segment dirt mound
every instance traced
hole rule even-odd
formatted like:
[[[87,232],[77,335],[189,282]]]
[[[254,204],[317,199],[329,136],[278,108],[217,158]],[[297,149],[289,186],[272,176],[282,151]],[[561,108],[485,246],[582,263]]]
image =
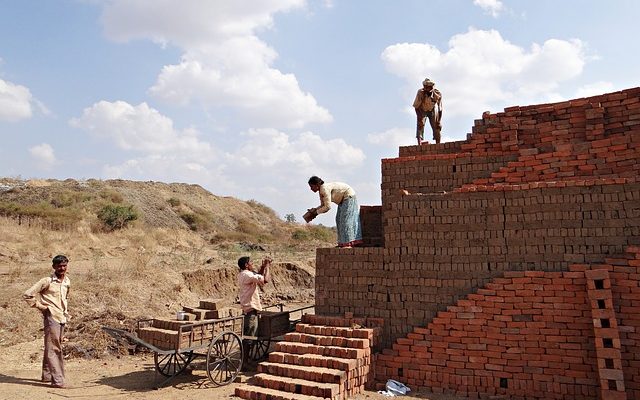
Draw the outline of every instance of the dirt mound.
[[[231,299],[235,298],[237,290],[236,288],[236,277],[238,270],[231,267],[223,267],[215,269],[200,269],[193,271],[186,271],[182,273],[187,289],[203,298],[218,298]]]
[[[263,287],[262,296],[263,302],[267,305],[286,300],[300,302],[307,302],[314,297],[314,276],[306,270],[291,262],[274,262],[271,268],[272,283]],[[200,269],[193,271],[186,271],[182,273],[187,289],[203,298],[209,297],[224,298],[236,303],[237,293],[237,286],[236,282],[238,271],[238,267],[223,267],[214,269]]]

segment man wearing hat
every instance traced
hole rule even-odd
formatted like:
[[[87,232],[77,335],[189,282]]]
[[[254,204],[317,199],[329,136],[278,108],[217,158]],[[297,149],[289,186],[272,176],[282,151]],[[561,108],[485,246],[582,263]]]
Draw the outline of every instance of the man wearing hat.
[[[428,117],[433,133],[433,138],[436,143],[440,143],[442,126],[440,121],[442,116],[442,96],[438,89],[434,88],[435,83],[427,78],[423,82],[423,88],[418,91],[413,104],[417,118],[417,123],[416,136],[419,146],[424,139],[424,133],[425,121]]]

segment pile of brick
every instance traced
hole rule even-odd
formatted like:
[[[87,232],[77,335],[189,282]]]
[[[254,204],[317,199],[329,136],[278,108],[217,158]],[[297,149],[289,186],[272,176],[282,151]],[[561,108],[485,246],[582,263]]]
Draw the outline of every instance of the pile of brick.
[[[600,265],[624,255],[628,246],[640,246],[640,88],[550,104],[508,108],[498,114],[484,113],[465,141],[400,148],[400,157],[382,160],[382,206],[362,208],[363,240],[368,247],[348,249],[318,249],[316,261],[316,314],[339,315],[348,312],[385,319],[383,343],[394,351],[387,375],[379,374],[378,380],[394,377],[410,386],[440,387],[477,396],[497,394],[516,399],[534,393],[533,398],[589,398],[600,394],[605,398],[619,398],[625,390],[629,398],[640,398],[639,319],[638,274],[629,264],[625,272],[615,263],[609,272],[617,322],[610,316],[611,308],[578,307],[572,302],[593,303],[603,299],[603,289],[586,290],[587,275],[576,276],[575,264]],[[510,315],[533,301],[562,315]],[[440,311],[455,313],[450,326],[443,328],[437,316]],[[512,289],[530,280],[524,300]],[[482,313],[466,302],[483,296]],[[523,347],[506,346],[522,335],[527,338]],[[475,336],[484,323],[491,328],[485,336]],[[595,325],[593,318],[609,320],[608,327]],[[590,354],[574,359],[575,353],[592,347]],[[538,285],[544,296],[526,295]],[[562,289],[547,283],[550,279],[562,282]],[[425,329],[432,320],[440,330]],[[567,321],[579,317],[575,330]],[[496,291],[492,285],[511,285]],[[560,326],[566,327],[561,334],[555,333]],[[457,310],[469,306],[472,310]]]
[[[630,247],[623,257],[607,259],[606,264],[587,264],[573,265],[565,272],[526,271],[505,273],[504,278],[499,278],[440,313],[427,326],[414,328],[406,337],[397,339],[390,349],[386,349],[376,358],[376,375],[379,382],[391,378],[407,383],[411,387],[429,387],[431,391],[458,393],[477,398],[483,395],[506,396],[511,399],[612,399],[640,398],[640,284],[637,277],[640,272],[640,247]]]
[[[351,314],[344,317],[327,317],[305,314],[294,332],[285,334],[283,341],[276,343],[274,352],[270,353],[267,361],[259,364],[257,373],[247,385],[239,385],[235,390],[236,396],[249,400],[294,399],[310,399],[325,398],[335,400],[341,400],[362,392],[372,376],[372,348],[379,344],[383,320],[378,319],[354,318]]]
[[[220,299],[206,299],[204,300],[200,300],[198,307],[183,306],[183,311],[187,314],[187,318],[190,320],[218,319],[232,317],[236,317],[242,315],[242,310],[237,307],[229,307],[227,301]]]
[[[217,335],[226,331],[241,333],[243,324],[242,313],[239,308],[229,307],[226,301],[218,299],[201,300],[198,307],[182,307],[185,314],[185,320],[179,320],[159,318],[155,318],[142,325],[136,332],[138,337],[145,342],[162,350],[175,350],[199,347],[207,344]]]

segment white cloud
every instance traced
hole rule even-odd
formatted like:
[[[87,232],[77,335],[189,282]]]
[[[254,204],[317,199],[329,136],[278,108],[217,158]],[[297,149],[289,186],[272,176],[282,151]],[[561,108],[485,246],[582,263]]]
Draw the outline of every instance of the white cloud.
[[[272,129],[253,129],[241,135],[248,139],[233,153],[228,156],[234,164],[254,168],[282,168],[284,172],[288,170],[302,170],[308,172],[319,169],[336,169],[348,167],[355,167],[361,165],[365,158],[364,152],[359,148],[349,145],[342,139],[335,139],[325,140],[312,132],[305,132],[294,138],[285,133]]]
[[[134,106],[122,101],[111,102],[101,101],[85,109],[81,117],[70,120],[70,125],[77,128],[83,129],[98,137],[107,139],[113,142],[122,149],[158,154],[167,153],[186,153],[195,159],[212,157],[213,149],[209,143],[199,140],[197,132],[193,129],[178,130],[174,128],[172,120],[144,103]]]
[[[170,119],[144,103],[134,106],[122,101],[111,102],[101,101],[85,109],[82,116],[70,120],[70,125],[86,131],[99,138],[105,139],[125,150],[135,151],[143,154],[120,163],[107,164],[103,169],[103,175],[108,178],[196,182],[215,189],[217,193],[229,193],[242,198],[260,198],[266,191],[278,203],[286,202],[288,197],[278,189],[301,185],[304,190],[306,179],[313,174],[338,175],[344,170],[348,171],[361,166],[365,158],[364,152],[340,138],[326,140],[311,132],[304,132],[295,136],[273,129],[251,129],[239,135],[239,144],[235,150],[222,154],[206,141],[201,141],[193,129],[177,130]]]
[[[284,74],[278,70],[271,68],[269,64],[275,56],[273,50],[254,37],[232,39],[221,44],[185,54],[179,65],[165,66],[159,76],[156,83],[150,90],[151,94],[168,102],[184,105],[192,101],[196,101],[209,107],[232,107],[251,118],[253,124],[260,126],[279,126],[293,128],[300,128],[309,123],[315,122],[324,123],[333,121],[331,115],[325,108],[319,106],[312,95],[302,92],[294,74]]]
[[[254,126],[268,126],[300,128],[310,123],[325,123],[333,121],[328,110],[320,106],[311,94],[302,90],[296,77],[271,67],[277,57],[277,52],[256,36],[257,31],[273,26],[273,14],[303,7],[307,2],[300,0],[251,2],[247,1],[221,2],[185,1],[117,0],[106,4],[102,18],[107,35],[113,39],[123,41],[141,38],[147,38],[164,45],[173,44],[185,51],[179,63],[165,66],[160,73],[155,84],[150,89],[151,94],[171,104],[185,105],[195,101],[209,109],[232,107],[240,114],[240,119],[251,118]]]
[[[334,0],[324,0],[323,3],[324,7],[330,9],[335,7],[335,5]]]
[[[270,28],[273,23],[273,14],[302,7],[306,4],[306,0],[265,0],[257,2],[249,0],[221,1],[181,0],[114,0],[105,4],[102,19],[107,36],[114,40],[123,41],[134,39],[150,39],[163,44],[172,43],[183,48],[193,48],[235,37],[252,35],[258,29]]]
[[[495,17],[499,16],[500,12],[504,10],[504,4],[499,0],[473,0],[473,4],[480,7],[487,13]]]
[[[443,93],[444,117],[443,124],[446,130],[448,118],[458,116],[477,118],[485,111],[517,104],[527,104],[557,100],[563,97],[554,91],[563,83],[580,75],[587,59],[585,44],[578,40],[567,40],[549,39],[541,45],[535,44],[528,50],[513,44],[502,38],[499,32],[470,29],[465,33],[453,36],[449,42],[449,49],[444,53],[429,43],[403,43],[386,47],[381,56],[387,69],[407,82],[407,97],[412,99],[424,78],[429,76]]]
[[[33,112],[31,102],[32,104],[33,98],[31,92],[27,87],[19,85],[0,79],[0,121],[6,121],[13,122],[30,118]]]
[[[384,147],[393,148],[415,144],[415,129],[397,128],[393,128],[383,132],[367,134],[367,142]]]
[[[196,162],[186,153],[153,154],[131,159],[119,164],[109,164],[104,166],[103,173],[105,178],[120,178],[140,180],[156,180],[166,182],[174,181],[181,182],[196,182],[214,187],[232,186],[223,173],[224,167],[213,160],[204,160]]]
[[[36,162],[40,167],[47,169],[56,163],[56,159],[53,148],[49,144],[45,143],[40,144],[29,148],[29,152],[31,156]]]
[[[342,180],[351,171],[362,165],[365,158],[363,150],[348,144],[342,139],[323,140],[320,136],[310,132],[305,132],[295,136],[273,129],[253,129],[239,135],[240,142],[237,148],[221,157],[195,161],[188,153],[180,152],[157,154],[150,154],[128,160],[122,163],[104,166],[103,173],[106,178],[119,178],[145,180],[196,182],[209,188],[219,195],[229,194],[242,199],[256,199],[282,210],[290,210],[297,213],[305,207],[315,205],[317,195],[310,192],[306,183],[310,175],[330,176],[332,180]],[[294,199],[300,199],[311,203],[305,206]]]
[[[586,97],[593,96],[615,91],[615,87],[614,87],[613,83],[604,81],[599,81],[591,84],[584,85],[577,90],[575,97],[579,98],[582,97]]]
[[[227,170],[237,176],[243,177],[230,192],[235,196],[246,199],[253,198],[287,212],[292,212],[300,217],[308,207],[317,206],[318,196],[309,190],[307,181],[310,176],[317,175],[331,181],[341,181],[350,182],[350,176],[363,165],[365,158],[364,151],[347,143],[344,139],[324,139],[312,132],[306,132],[296,135],[292,135],[273,129],[253,129],[241,135],[243,141],[234,152],[227,154],[226,160]],[[332,221],[333,216],[326,221]]]

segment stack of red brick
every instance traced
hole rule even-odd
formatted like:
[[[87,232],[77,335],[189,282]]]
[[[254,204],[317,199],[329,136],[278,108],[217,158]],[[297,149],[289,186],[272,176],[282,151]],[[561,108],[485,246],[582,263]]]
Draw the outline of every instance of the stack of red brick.
[[[640,156],[640,139],[631,133],[640,131],[640,87],[619,92],[558,103],[506,108],[504,112],[495,114],[485,113],[481,120],[477,120],[467,141],[441,144],[402,147],[398,158],[382,160],[383,190],[383,205],[387,202],[384,197],[394,195],[400,190],[407,190],[411,193],[430,193],[463,188],[470,191],[473,186],[479,186],[478,190],[486,190],[487,186],[520,184],[530,182],[580,180],[587,178],[636,178],[640,172],[640,164],[636,162]]]
[[[183,306],[183,310],[187,315],[187,319],[192,320],[217,319],[232,317],[236,317],[242,315],[242,310],[238,307],[229,307],[227,301],[220,299],[206,299],[204,300],[200,300],[198,307]]]
[[[386,368],[396,369],[393,376],[378,375],[381,381],[394,376],[421,385],[481,395],[498,394],[516,398],[530,392],[542,399],[547,392],[558,398],[589,398],[598,394],[617,399],[625,390],[630,398],[638,398],[638,323],[637,272],[622,271],[612,260],[621,257],[628,246],[640,246],[640,88],[558,103],[508,108],[501,114],[484,113],[465,142],[403,147],[398,158],[382,160],[382,206],[365,208],[363,222],[364,242],[379,248],[318,249],[316,264],[316,313],[338,315],[349,312],[385,319],[383,344],[405,352],[405,346],[416,346],[413,340],[428,341],[429,362],[414,360],[420,372],[395,352]],[[476,331],[456,330],[466,322],[471,330],[490,319],[484,312],[464,311],[464,318],[451,317],[452,330],[419,332],[445,308],[487,294],[486,301],[498,303],[490,312],[496,315],[502,303],[517,302],[506,307],[523,308],[517,291],[507,295],[483,292],[481,288],[525,278],[571,280],[565,292],[575,295],[568,298],[557,287],[540,301],[546,307],[575,307],[556,310],[564,320],[547,320],[552,314],[517,316],[520,320],[503,321],[499,318],[510,318],[509,311],[496,317],[489,336],[472,337]],[[591,278],[571,264],[605,266],[610,275],[614,308],[594,308],[605,289],[586,289]],[[517,335],[512,332],[539,337],[514,350],[503,346]],[[432,364],[444,347],[448,349],[446,365]],[[462,335],[478,348],[461,347],[456,335]],[[591,315],[608,319],[608,327],[594,325]],[[613,309],[617,320],[603,317]],[[577,291],[575,279],[585,281]],[[615,335],[612,329],[618,329],[620,348]],[[487,352],[483,357],[469,351]],[[576,298],[583,302],[581,306],[572,303]],[[528,360],[535,364],[517,365]],[[579,327],[570,329],[568,321]]]
[[[380,382],[390,378],[404,382],[410,387],[428,387],[435,392],[453,392],[481,399],[486,395],[504,395],[511,399],[592,399],[596,398],[615,399],[640,398],[640,249],[632,246],[623,258],[606,260],[610,264],[574,265],[569,272],[552,272],[532,271],[508,273],[440,313],[427,326],[416,328],[404,338],[398,339],[391,348],[378,355],[376,362],[376,376]]]
[[[243,321],[241,309],[227,306],[228,302],[220,299],[206,299],[200,301],[199,307],[182,307],[186,315],[186,320],[180,320],[157,318],[148,321],[139,328],[136,333],[139,338],[149,344],[161,350],[177,350],[203,346],[208,343],[217,335],[226,331],[241,333]]]
[[[236,396],[253,400],[326,398],[336,400],[341,400],[362,392],[366,384],[371,381],[372,346],[380,342],[382,320],[376,319],[354,318],[350,315],[343,318],[335,317],[324,317],[307,314],[303,316],[302,323],[296,324],[296,331],[286,334],[283,341],[277,343],[274,352],[270,353],[267,361],[259,364],[258,373],[252,378],[251,385],[239,385],[235,391]]]

